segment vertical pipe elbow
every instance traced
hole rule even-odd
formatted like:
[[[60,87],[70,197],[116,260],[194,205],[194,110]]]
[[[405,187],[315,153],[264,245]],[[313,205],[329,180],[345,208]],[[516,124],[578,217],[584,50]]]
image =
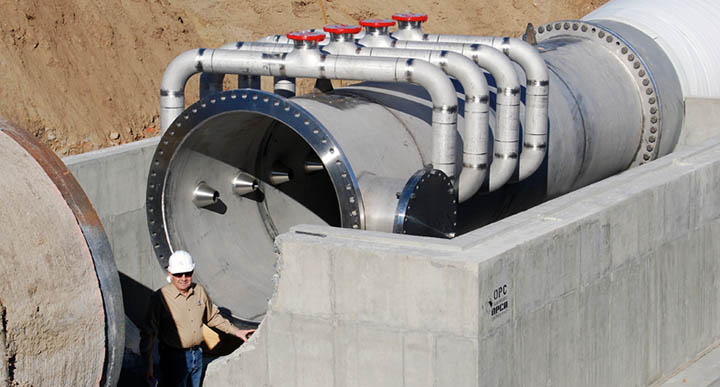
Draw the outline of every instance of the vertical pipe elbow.
[[[463,44],[462,54],[471,58],[481,67],[487,69],[494,77],[499,87],[510,88],[519,89],[520,85],[516,71],[511,61],[500,51],[490,46],[478,44]]]
[[[188,80],[193,74],[204,71],[212,67],[212,57],[215,50],[200,48],[187,51],[177,56],[168,66],[164,74],[161,83],[160,111],[162,131],[165,131],[173,120],[184,110],[184,105],[185,101],[184,94],[185,86]]]
[[[454,86],[446,74],[438,67],[424,60],[393,58],[363,58],[347,56],[328,56],[323,58],[323,76],[327,78],[352,79],[375,81],[383,81],[415,83],[426,89],[430,95],[433,107],[432,114],[432,152],[431,161],[435,169],[443,171],[448,177],[454,177],[456,173],[455,161],[457,138],[457,96]],[[360,49],[357,56],[370,55],[367,49]],[[291,70],[288,64],[288,72]]]
[[[546,63],[535,47],[528,43],[520,39],[507,37],[493,39],[493,47],[503,51],[511,59],[515,61],[522,67],[526,74],[528,80],[539,81],[548,81],[549,77]]]
[[[448,77],[442,70],[426,61],[412,59],[408,59],[401,62],[397,68],[396,75],[399,81],[405,80],[412,83],[416,83],[426,88],[431,97],[434,107],[440,110],[451,112],[448,117],[452,122],[456,122],[457,102],[457,97],[455,89],[452,83]]]

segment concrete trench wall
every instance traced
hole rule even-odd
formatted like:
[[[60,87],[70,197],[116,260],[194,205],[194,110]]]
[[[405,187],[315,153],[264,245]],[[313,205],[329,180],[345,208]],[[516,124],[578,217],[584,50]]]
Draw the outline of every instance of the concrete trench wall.
[[[126,331],[126,350],[139,355],[139,334],[135,325],[139,323],[145,312],[150,293],[154,290],[166,284],[165,274],[156,261],[148,232],[145,208],[147,177],[153,154],[160,138],[153,138],[120,146],[68,157],[62,159],[87,194],[94,206],[104,227],[115,258],[123,294],[124,309],[127,318]]]
[[[118,269],[122,273],[148,288],[154,289],[165,284],[165,275],[159,267],[153,253],[148,231],[145,208],[147,177],[153,154],[160,138],[154,138],[125,145],[68,157],[62,159],[80,183],[95,207],[104,226],[112,247]]]
[[[720,161],[720,140],[713,139],[611,178],[450,241],[301,225],[277,239],[281,252],[277,292],[270,302],[268,316],[250,342],[234,353],[210,363],[204,385],[341,386],[502,386],[649,385],[660,381],[720,339]],[[91,199],[103,221],[115,254],[124,292],[136,292],[135,297],[125,297],[128,316],[144,309],[143,294],[166,283],[152,252],[144,214],[146,176],[157,138],[64,159]]]

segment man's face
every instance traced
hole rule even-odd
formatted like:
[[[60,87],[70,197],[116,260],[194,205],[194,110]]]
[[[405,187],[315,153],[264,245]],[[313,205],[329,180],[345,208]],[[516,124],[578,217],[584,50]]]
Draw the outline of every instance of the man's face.
[[[185,273],[170,274],[171,278],[171,282],[180,292],[184,292],[188,290],[192,283],[192,277],[193,271]]]

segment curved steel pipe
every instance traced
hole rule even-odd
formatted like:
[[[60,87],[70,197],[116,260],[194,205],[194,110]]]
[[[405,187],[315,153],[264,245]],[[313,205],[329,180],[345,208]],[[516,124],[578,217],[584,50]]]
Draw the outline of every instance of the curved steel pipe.
[[[314,46],[296,46],[294,50],[286,54],[270,55],[254,52],[201,48],[187,51],[181,54],[172,61],[163,75],[161,86],[161,121],[164,132],[168,128],[173,120],[181,114],[185,104],[184,89],[189,77],[198,72],[243,74],[315,78],[367,80],[388,82],[415,83],[424,87],[429,93],[433,102],[432,123],[433,131],[432,162],[435,167],[451,177],[455,176],[455,146],[457,139],[457,101],[454,88],[448,77],[437,67],[425,61],[411,59],[406,60],[383,58],[366,58],[328,55],[323,54]]]
[[[483,72],[473,61],[460,54],[446,51],[392,49],[394,48],[358,47],[352,40],[345,38],[338,39],[340,34],[331,34],[331,43],[325,46],[324,50],[332,54],[353,54],[359,56],[421,59],[439,67],[449,75],[455,77],[461,84],[465,92],[465,104],[463,134],[463,167],[457,181],[458,199],[461,203],[472,196],[480,189],[487,175],[488,157],[489,121],[489,89]]]
[[[520,88],[516,72],[509,60],[497,50],[490,47],[475,44],[467,47],[457,44],[437,45],[440,43],[420,42],[405,40],[395,40],[388,35],[386,29],[376,31],[377,39],[384,36],[393,48],[429,50],[445,50],[460,53],[473,59],[479,66],[488,70],[494,77],[498,86],[497,90],[496,117],[497,122],[493,152],[493,157],[488,176],[487,192],[494,192],[512,179],[518,165],[519,120]],[[539,166],[543,159],[546,146],[534,146],[526,158],[537,163],[535,167]],[[541,150],[542,155],[537,162],[536,150]],[[370,40],[367,44],[371,44],[376,40]],[[385,44],[380,42],[381,47]]]
[[[526,106],[523,130],[523,149],[520,156],[519,165],[518,180],[523,180],[535,172],[542,162],[545,156],[547,146],[549,78],[547,66],[537,50],[533,46],[522,40],[516,38],[504,37],[470,36],[456,35],[422,34],[413,33],[400,35],[408,40],[438,43],[438,49],[446,49],[446,43],[467,44],[472,45],[476,44],[487,45],[503,52],[511,59],[519,64],[526,74]]]
[[[493,150],[493,157],[488,176],[487,192],[492,192],[500,188],[511,179],[517,167],[519,135],[519,125],[520,85],[513,65],[509,59],[499,51],[491,47],[480,45],[447,44],[440,46],[436,43],[408,41],[394,41],[395,48],[432,50],[437,49],[455,52],[470,58],[481,67],[489,71],[493,76],[497,84],[496,121],[495,134]]]

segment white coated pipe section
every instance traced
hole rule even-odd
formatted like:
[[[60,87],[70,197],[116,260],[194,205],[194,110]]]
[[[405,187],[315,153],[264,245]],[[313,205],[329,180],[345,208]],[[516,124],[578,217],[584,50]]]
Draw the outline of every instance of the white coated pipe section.
[[[488,192],[492,192],[498,189],[508,182],[513,176],[517,167],[518,159],[519,125],[520,84],[513,64],[503,53],[489,46],[474,44],[468,44],[420,42],[414,41],[394,41],[395,48],[411,49],[442,50],[456,52],[469,58],[492,74],[497,84],[496,117],[496,123],[494,137],[493,156],[488,177]]]
[[[332,34],[331,43],[324,47],[324,51],[334,55],[343,53],[360,56],[421,59],[437,66],[460,82],[465,92],[465,102],[463,136],[463,167],[459,176],[457,184],[459,202],[463,202],[473,196],[481,187],[486,177],[488,164],[489,116],[489,90],[483,71],[470,59],[460,54],[448,51],[414,50],[383,48],[359,48],[351,39],[336,40],[338,35]]]
[[[419,38],[423,41],[445,43],[479,44],[490,46],[505,53],[508,57],[519,64],[526,74],[526,107],[524,120],[523,149],[520,156],[519,165],[518,180],[524,180],[537,170],[544,159],[547,147],[549,77],[546,63],[535,48],[523,40],[507,37],[498,37],[430,34],[421,34]],[[406,36],[417,37],[417,33]]]
[[[612,0],[584,17],[583,20],[590,21],[610,20],[626,24],[640,30],[654,40],[663,50],[675,68],[681,85],[684,97],[720,98],[720,46],[716,39],[720,34],[720,2],[716,0]]]
[[[185,104],[184,89],[189,77],[198,72],[314,78],[363,80],[385,82],[404,82],[420,84],[429,92],[433,104],[432,121],[433,132],[431,157],[434,168],[441,170],[451,178],[455,176],[455,148],[457,140],[457,99],[455,90],[449,78],[437,67],[425,61],[412,59],[371,58],[325,55],[313,47],[299,47],[296,43],[296,48],[288,54],[270,55],[258,52],[200,48],[184,52],[173,60],[164,73],[161,85],[161,123],[164,132],[182,112]]]

